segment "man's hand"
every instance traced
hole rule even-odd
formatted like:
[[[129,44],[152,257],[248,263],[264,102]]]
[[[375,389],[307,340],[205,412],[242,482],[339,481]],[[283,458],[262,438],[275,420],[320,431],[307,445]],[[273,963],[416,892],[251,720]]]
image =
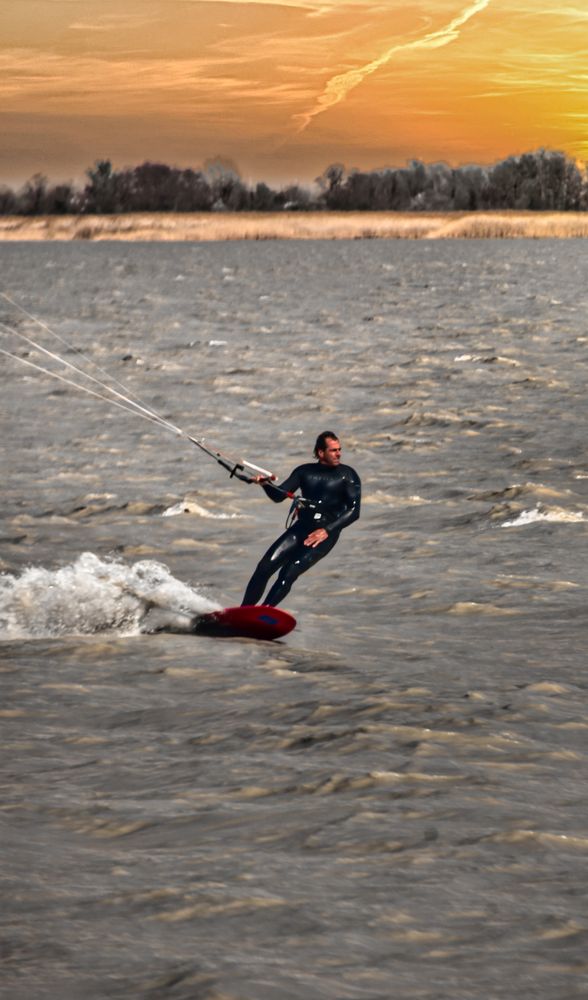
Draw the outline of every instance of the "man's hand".
[[[272,474],[271,476],[256,475],[250,479],[250,483],[260,484],[270,482],[276,480],[276,476]]]
[[[316,547],[328,538],[328,532],[323,528],[317,528],[308,535],[304,541],[304,546]]]

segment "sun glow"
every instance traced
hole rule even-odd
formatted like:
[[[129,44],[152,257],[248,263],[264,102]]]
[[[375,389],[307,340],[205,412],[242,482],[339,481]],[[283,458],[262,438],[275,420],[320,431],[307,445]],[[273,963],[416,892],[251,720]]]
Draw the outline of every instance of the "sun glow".
[[[538,146],[560,149],[584,161],[588,153],[588,76],[583,38],[588,36],[588,10],[573,2],[558,8],[552,0],[436,0],[426,3],[317,0],[209,0],[126,0],[123,13],[115,0],[40,0],[0,6],[0,124],[5,139],[0,150],[0,180],[11,184],[39,170],[52,176],[78,177],[95,159],[107,157],[122,166],[148,159],[195,166],[218,153],[237,162],[246,177],[269,180],[311,179],[334,160],[367,169],[414,159],[485,163]]]

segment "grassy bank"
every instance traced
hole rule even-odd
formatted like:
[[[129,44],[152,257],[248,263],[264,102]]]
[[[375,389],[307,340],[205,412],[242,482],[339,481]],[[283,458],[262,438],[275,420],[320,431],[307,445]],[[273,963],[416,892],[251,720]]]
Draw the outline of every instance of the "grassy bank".
[[[313,213],[193,213],[141,213],[121,215],[81,216],[0,216],[0,241],[82,240],[173,241],[203,241],[257,239],[360,239],[533,238],[569,238],[588,237],[588,213],[503,212],[455,213],[317,212]]]

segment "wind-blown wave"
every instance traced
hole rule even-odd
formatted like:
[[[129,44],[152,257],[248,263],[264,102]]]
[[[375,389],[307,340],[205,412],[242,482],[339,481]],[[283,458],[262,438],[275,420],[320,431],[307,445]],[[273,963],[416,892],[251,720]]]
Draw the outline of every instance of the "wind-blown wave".
[[[39,567],[28,568],[19,576],[8,574],[0,575],[0,640],[83,635],[107,632],[131,635],[162,630],[189,631],[193,619],[220,607],[191,587],[175,579],[165,566],[155,561],[145,560],[130,566],[121,562],[106,561],[87,551],[73,563],[57,570],[50,570]]]

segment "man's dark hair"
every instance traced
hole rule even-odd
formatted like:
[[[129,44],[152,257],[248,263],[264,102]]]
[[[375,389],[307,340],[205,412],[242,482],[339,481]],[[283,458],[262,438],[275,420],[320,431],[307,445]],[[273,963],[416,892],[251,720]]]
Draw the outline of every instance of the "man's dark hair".
[[[319,451],[323,451],[326,450],[327,442],[330,440],[338,441],[339,439],[337,434],[332,431],[324,431],[317,437],[314,448],[314,455],[317,459],[319,456]]]

